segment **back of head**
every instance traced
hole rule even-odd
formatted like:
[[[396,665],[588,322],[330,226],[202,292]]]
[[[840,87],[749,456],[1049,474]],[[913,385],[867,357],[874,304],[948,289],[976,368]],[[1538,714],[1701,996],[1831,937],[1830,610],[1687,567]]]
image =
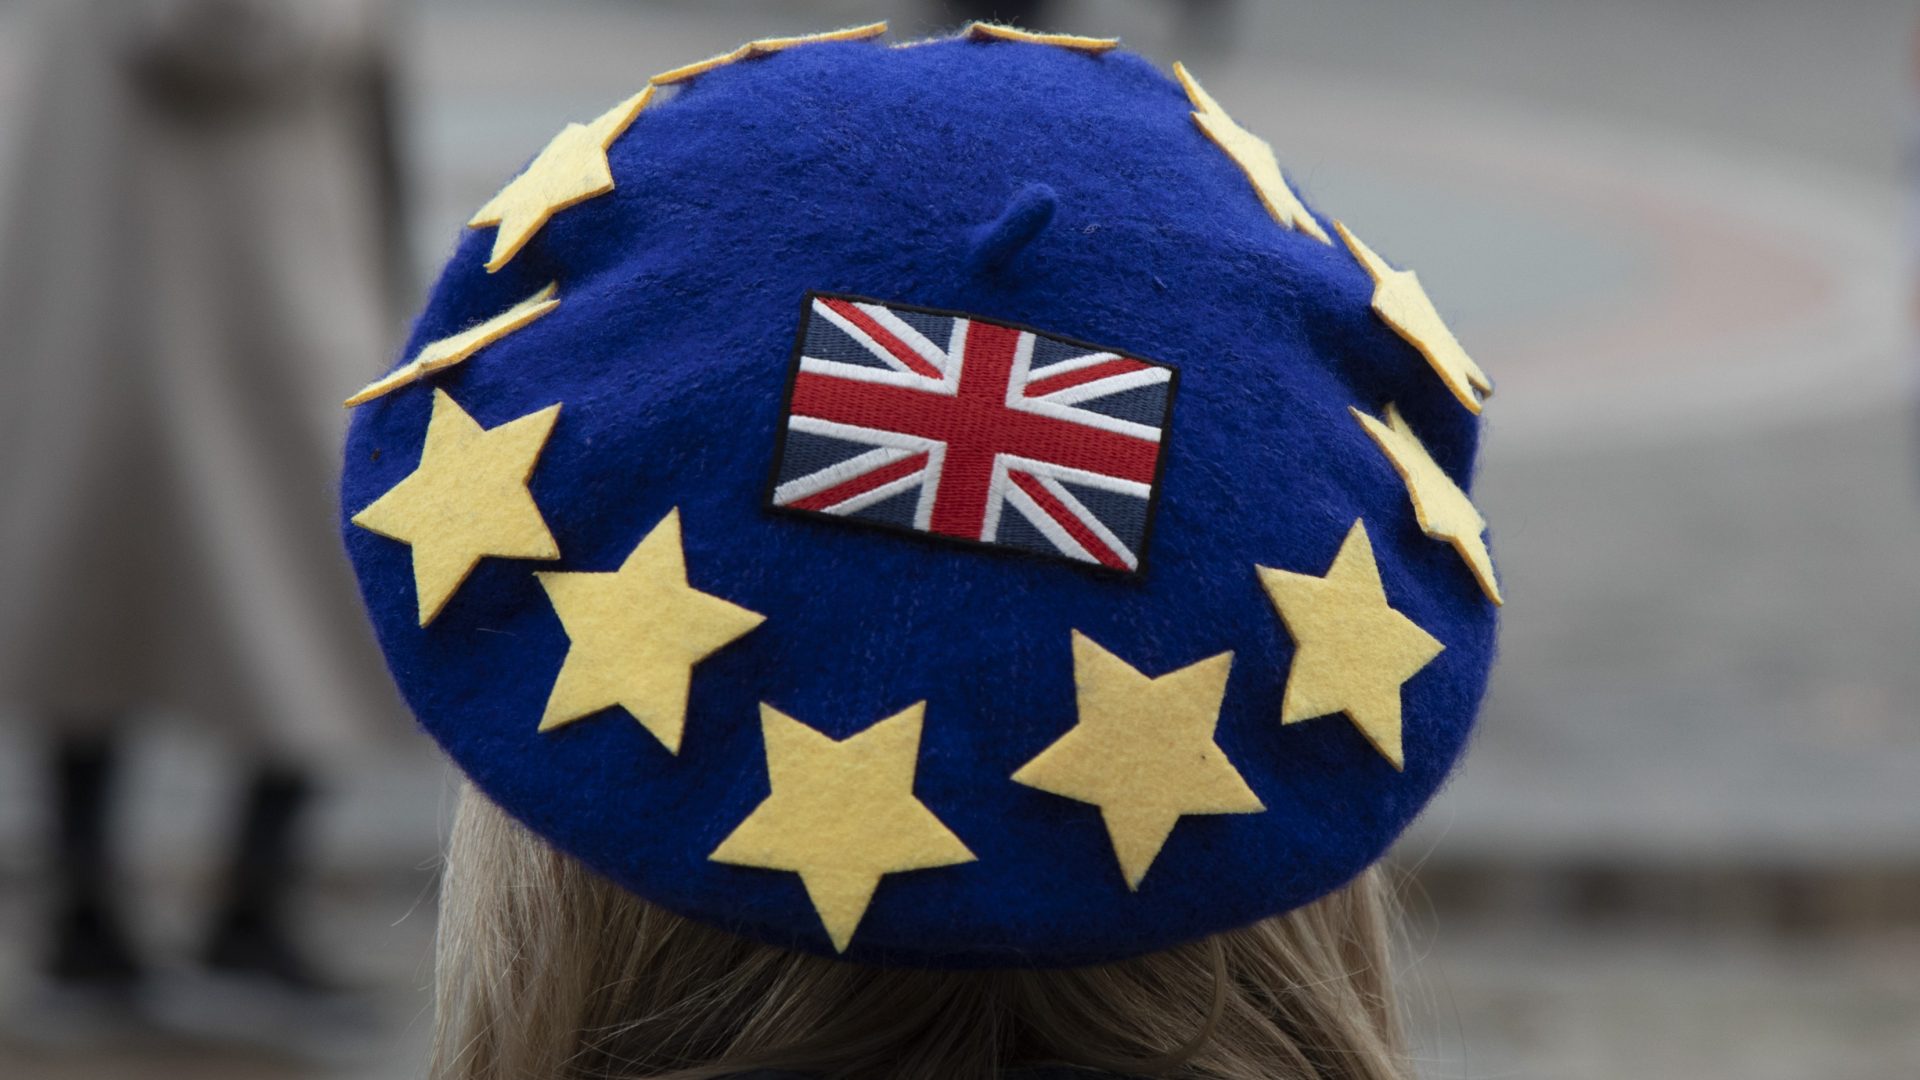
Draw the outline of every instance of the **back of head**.
[[[1018,1067],[1070,1066],[1123,1076],[1205,1077],[1220,1080],[1397,1080],[1407,1076],[1388,964],[1389,906],[1380,868],[1303,908],[1174,948],[1104,966],[1044,970],[946,971],[871,967],[780,949],[681,918],[608,881],[547,844],[469,788],[456,818],[443,894],[436,985],[438,1015],[433,1080],[667,1080],[705,1080],[764,1070],[849,1080],[993,1080]]]

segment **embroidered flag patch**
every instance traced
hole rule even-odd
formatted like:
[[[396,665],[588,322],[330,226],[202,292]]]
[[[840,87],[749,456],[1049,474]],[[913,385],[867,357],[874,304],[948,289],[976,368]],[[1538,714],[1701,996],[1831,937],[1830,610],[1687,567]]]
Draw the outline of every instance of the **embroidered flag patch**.
[[[1178,371],[1112,350],[977,316],[827,294],[811,294],[800,329],[769,500],[772,507],[876,527],[909,530],[957,541],[1056,556],[1131,574],[1142,569]]]

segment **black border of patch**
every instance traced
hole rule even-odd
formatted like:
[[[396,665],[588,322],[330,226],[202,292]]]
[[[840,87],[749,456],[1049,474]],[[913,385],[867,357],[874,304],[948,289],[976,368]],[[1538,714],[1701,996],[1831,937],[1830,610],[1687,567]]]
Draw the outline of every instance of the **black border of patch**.
[[[1053,564],[1064,564],[1092,572],[1130,580],[1141,579],[1147,571],[1169,449],[1172,413],[1180,383],[1180,368],[1122,348],[1092,343],[1016,322],[956,311],[850,294],[809,290],[803,297],[801,315],[790,353],[770,473],[761,500],[764,509],[775,514],[810,520],[829,520],[838,526],[915,537],[920,540]],[[1135,570],[1123,570],[1062,555],[1049,555],[1001,544],[942,534],[880,522],[852,520],[844,516],[778,505],[773,501],[785,455],[792,399],[816,299],[835,299],[939,316],[965,318],[1034,334],[1092,351],[1107,351],[1167,370],[1170,374],[1167,398],[1160,425],[1162,435],[1147,503],[1146,518]]]

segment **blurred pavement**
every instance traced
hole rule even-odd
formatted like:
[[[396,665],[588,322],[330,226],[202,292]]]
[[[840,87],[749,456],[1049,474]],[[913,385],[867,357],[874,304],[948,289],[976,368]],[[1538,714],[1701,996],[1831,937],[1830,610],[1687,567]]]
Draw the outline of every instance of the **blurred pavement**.
[[[1908,75],[1914,11],[1896,0],[1817,5],[1775,0],[1355,0],[1346,4],[1241,3],[1227,57],[1186,47],[1168,2],[1063,4],[1060,28],[1121,35],[1163,64],[1185,57],[1237,118],[1269,139],[1308,198],[1352,223],[1387,257],[1414,267],[1497,385],[1479,488],[1508,595],[1503,652],[1475,756],[1402,850],[1433,898],[1414,901],[1430,1077],[1906,1079],[1920,1074],[1920,550],[1903,163],[1916,116]],[[564,121],[592,116],[658,71],[759,36],[866,21],[876,7],[857,3],[439,2],[424,5],[412,30],[422,266],[436,265],[462,220]],[[371,759],[340,778],[322,910],[343,962],[385,987],[401,1024],[425,1009],[430,876],[446,774],[424,754]],[[163,737],[136,793],[136,865],[181,907],[200,888],[224,790],[202,780],[218,754],[188,737]],[[369,1070],[304,1074],[257,1061],[143,1052],[63,1064],[0,1047],[0,1076],[50,1077],[413,1076],[423,1031],[414,1021],[404,1045]],[[31,881],[37,811],[36,747],[0,726],[0,869],[13,884]],[[25,969],[32,936],[1,935],[0,984]],[[0,917],[24,930],[31,894],[15,887]],[[0,4],[0,71],[17,66]],[[0,138],[14,121],[0,87]]]

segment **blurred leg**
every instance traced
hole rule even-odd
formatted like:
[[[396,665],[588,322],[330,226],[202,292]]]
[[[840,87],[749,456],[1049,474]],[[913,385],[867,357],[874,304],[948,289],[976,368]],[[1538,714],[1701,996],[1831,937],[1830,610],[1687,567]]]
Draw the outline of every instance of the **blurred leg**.
[[[294,892],[306,879],[305,826],[316,794],[307,769],[272,763],[257,765],[242,796],[226,879],[197,965],[162,971],[146,1001],[146,1016],[163,1030],[206,1042],[254,1048],[330,1064],[357,1063],[382,1046],[383,1033],[376,1004],[359,993],[343,990],[317,972],[297,943]]]
[[[303,820],[313,801],[313,786],[303,769],[269,763],[256,769],[245,794],[223,897],[207,943],[204,959],[208,967],[224,972],[264,976],[303,989],[322,989],[322,983],[293,942],[288,900],[305,871]]]
[[[113,738],[105,733],[63,736],[55,749],[56,835],[53,857],[56,886],[52,948],[46,962],[48,974],[59,981],[101,984],[129,984],[138,978],[141,968],[112,900],[115,876],[109,836],[109,821],[118,754]],[[75,725],[92,730],[106,725]]]

